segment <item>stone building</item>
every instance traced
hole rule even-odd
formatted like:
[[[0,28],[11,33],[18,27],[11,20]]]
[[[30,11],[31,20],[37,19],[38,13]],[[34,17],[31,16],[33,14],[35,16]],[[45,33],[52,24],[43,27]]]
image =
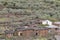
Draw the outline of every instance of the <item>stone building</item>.
[[[13,30],[6,30],[5,32],[5,36],[9,38],[11,38],[13,36],[14,32]]]
[[[15,36],[19,36],[28,37],[40,36],[47,36],[48,32],[48,29],[46,28],[39,28],[35,27],[37,28],[17,28],[15,31]]]

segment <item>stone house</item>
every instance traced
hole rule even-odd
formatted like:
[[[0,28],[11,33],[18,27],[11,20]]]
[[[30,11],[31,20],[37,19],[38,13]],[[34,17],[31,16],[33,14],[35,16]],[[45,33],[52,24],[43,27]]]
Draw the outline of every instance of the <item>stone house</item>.
[[[13,36],[14,32],[13,30],[5,30],[4,33],[5,31],[5,36],[9,38],[11,38]]]
[[[28,37],[39,36],[47,36],[48,32],[48,29],[46,28],[39,28],[35,27],[37,28],[17,28],[15,31],[15,36],[19,36]]]

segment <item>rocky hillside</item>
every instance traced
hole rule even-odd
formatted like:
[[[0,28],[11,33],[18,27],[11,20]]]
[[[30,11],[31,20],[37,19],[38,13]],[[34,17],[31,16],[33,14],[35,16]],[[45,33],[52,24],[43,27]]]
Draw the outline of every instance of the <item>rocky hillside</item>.
[[[58,0],[0,0],[0,24],[1,28],[3,25],[3,27],[5,26],[9,27],[12,26],[16,27],[21,25],[19,24],[23,25],[28,23],[27,22],[29,23],[29,21],[34,20],[35,20],[35,18],[50,19],[48,20],[56,21],[60,21],[60,1]],[[6,27],[4,28],[7,29]]]

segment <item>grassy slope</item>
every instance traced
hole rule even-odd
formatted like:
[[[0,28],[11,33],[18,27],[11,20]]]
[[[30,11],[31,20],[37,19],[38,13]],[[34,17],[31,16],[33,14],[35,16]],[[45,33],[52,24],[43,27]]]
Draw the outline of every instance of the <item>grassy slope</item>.
[[[11,8],[10,11],[14,13],[14,12],[19,12],[20,11],[22,12],[22,14],[26,14],[26,15],[24,15],[23,17],[21,17],[22,19],[26,19],[26,17],[28,18],[32,16],[34,18],[35,17],[38,16],[39,18],[49,19],[55,21],[55,20],[60,20],[60,1],[59,0],[0,0],[1,5],[2,4],[5,5],[6,7],[14,7],[14,9],[11,10]],[[27,15],[27,14],[31,14],[31,15]],[[19,8],[20,10],[18,10]],[[17,9],[15,10],[15,9]],[[7,10],[7,9],[6,10]],[[2,10],[3,11],[3,10]],[[26,15],[27,15],[27,16]],[[14,17],[13,18],[14,18]]]

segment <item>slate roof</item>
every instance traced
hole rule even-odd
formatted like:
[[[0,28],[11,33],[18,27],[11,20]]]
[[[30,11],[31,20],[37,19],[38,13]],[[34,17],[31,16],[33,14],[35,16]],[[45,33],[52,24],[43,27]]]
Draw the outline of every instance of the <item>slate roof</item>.
[[[36,28],[32,28],[35,30],[45,30],[49,28],[44,27],[38,27]]]
[[[45,27],[49,28],[58,28],[58,26],[52,25],[48,26]]]
[[[5,32],[4,30],[5,34],[13,34],[15,32],[12,30],[5,30]]]
[[[44,28],[40,27],[42,28],[36,27],[30,27],[26,28],[22,27],[23,28],[16,28],[15,32],[16,31],[20,31],[29,30],[45,30],[49,28]]]

